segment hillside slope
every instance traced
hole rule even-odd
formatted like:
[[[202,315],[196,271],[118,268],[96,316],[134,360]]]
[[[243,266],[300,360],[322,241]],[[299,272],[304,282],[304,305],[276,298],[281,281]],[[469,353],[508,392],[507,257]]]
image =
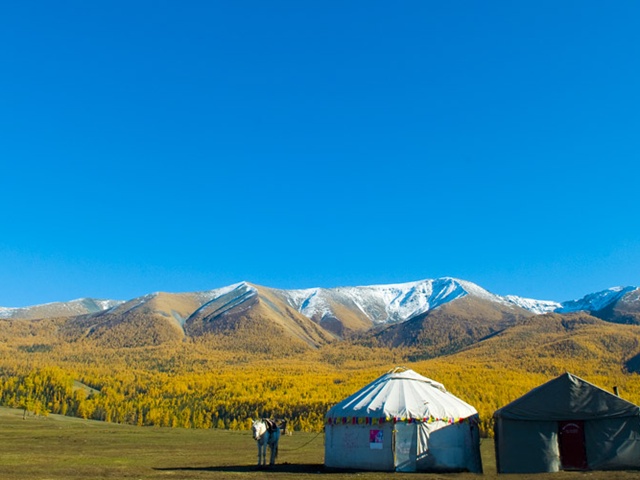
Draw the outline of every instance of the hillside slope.
[[[493,294],[470,282],[448,277],[400,284],[294,290],[273,289],[244,282],[208,291],[188,293],[154,293],[125,302],[86,299],[15,309],[0,308],[0,317],[26,321],[36,318],[67,318],[60,330],[65,340],[89,339],[114,347],[129,347],[159,345],[205,336],[211,341],[215,337],[215,345],[248,350],[259,348],[284,351],[316,348],[329,342],[354,338],[364,345],[414,349],[417,355],[426,357],[454,352],[517,323],[520,319],[553,311],[560,313],[584,312],[609,322],[632,324],[640,324],[640,289],[633,287],[616,287],[587,295],[580,299],[560,303]]]
[[[162,344],[168,342],[174,342],[182,340],[184,336],[182,325],[185,317],[199,306],[199,301],[196,294],[178,294],[156,293],[135,299],[103,312],[71,318],[64,327],[63,331],[67,338],[75,340],[83,337],[95,341],[104,346],[117,347],[136,347]]]
[[[27,319],[31,320],[35,319],[76,316],[102,312],[119,305],[125,302],[114,300],[103,300],[88,298],[84,298],[66,302],[56,302],[19,308],[14,308],[0,307],[0,319]]]
[[[562,314],[551,313],[524,319],[514,325],[455,354],[456,361],[489,362],[496,367],[501,366],[512,369],[520,369],[531,372],[547,372],[552,371],[559,374],[568,371],[579,374],[583,373],[600,374],[614,370],[623,371],[630,360],[640,355],[640,325],[623,325],[610,323],[584,313]]]
[[[640,324],[640,288],[636,289],[628,289],[624,294],[602,308],[594,312],[593,315],[605,320],[616,323],[629,324]]]
[[[281,298],[270,289],[253,285],[243,282],[234,289],[208,302],[191,315],[184,323],[185,332],[192,337],[214,334],[221,340],[225,340],[230,348],[239,348],[251,351],[278,351],[289,352],[293,350],[299,351],[320,346],[334,340],[335,337],[318,325],[283,302]]]
[[[427,358],[452,353],[514,325],[533,314],[514,305],[504,304],[474,296],[466,296],[399,324],[390,326],[370,336],[362,336],[360,342],[364,344],[394,348],[407,347],[413,349],[418,357]]]
[[[378,329],[386,325],[401,323],[435,310],[469,296],[481,299],[486,302],[510,306],[510,301],[491,293],[470,282],[447,277],[437,279],[397,284],[354,287],[341,287],[329,289],[279,290],[275,292],[294,308],[326,329],[344,337],[374,329]]]

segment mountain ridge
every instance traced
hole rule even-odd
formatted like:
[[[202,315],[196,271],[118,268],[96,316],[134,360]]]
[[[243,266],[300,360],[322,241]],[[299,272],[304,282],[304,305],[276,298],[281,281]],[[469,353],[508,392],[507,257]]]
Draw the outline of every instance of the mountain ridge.
[[[580,299],[561,302],[531,299],[512,295],[502,296],[496,295],[471,282],[450,277],[443,277],[403,283],[348,287],[296,289],[279,289],[254,285],[245,281],[219,288],[205,291],[180,293],[155,292],[126,301],[85,298],[64,302],[57,302],[17,308],[0,307],[0,319],[30,319],[98,314],[128,305],[130,309],[137,308],[162,295],[189,297],[196,308],[190,312],[176,313],[178,322],[182,324],[199,308],[245,285],[255,290],[259,288],[272,293],[303,315],[319,324],[332,325],[342,317],[347,318],[347,331],[359,331],[382,325],[400,323],[469,295],[488,300],[501,305],[512,305],[537,315],[548,313],[605,312],[608,320],[615,321],[615,304],[624,303],[626,310],[625,323],[639,321],[635,304],[640,304],[640,289],[634,286],[614,287],[598,292],[590,293]],[[629,308],[634,311],[629,316]]]

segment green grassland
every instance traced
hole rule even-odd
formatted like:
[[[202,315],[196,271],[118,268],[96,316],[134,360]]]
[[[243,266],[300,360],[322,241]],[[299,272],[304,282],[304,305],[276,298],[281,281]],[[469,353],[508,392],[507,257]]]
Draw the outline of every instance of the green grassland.
[[[440,474],[408,474],[377,472],[326,472],[323,467],[323,435],[318,433],[297,433],[281,438],[280,452],[277,465],[268,469],[259,469],[255,466],[257,450],[249,431],[212,430],[157,427],[139,427],[72,418],[56,415],[23,417],[23,411],[0,407],[0,476],[3,480],[172,479],[178,480],[195,479],[263,479],[326,478],[333,480],[364,478],[450,479],[454,480],[479,478],[517,480],[534,479],[538,480],[599,479],[625,480],[639,478],[639,472],[562,472],[554,474],[519,475],[496,475],[492,440],[484,439],[481,446],[485,471],[483,475],[464,473]]]

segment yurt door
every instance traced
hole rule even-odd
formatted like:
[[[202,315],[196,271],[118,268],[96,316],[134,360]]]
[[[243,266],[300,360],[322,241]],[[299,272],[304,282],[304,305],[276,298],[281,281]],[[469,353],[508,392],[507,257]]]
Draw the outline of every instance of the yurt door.
[[[561,465],[563,470],[586,470],[588,467],[586,455],[584,428],[584,423],[581,421],[561,421],[559,425],[558,439]]]
[[[401,472],[416,472],[417,441],[417,432],[416,425],[402,422],[397,422],[395,426],[394,434],[395,438],[395,470]]]

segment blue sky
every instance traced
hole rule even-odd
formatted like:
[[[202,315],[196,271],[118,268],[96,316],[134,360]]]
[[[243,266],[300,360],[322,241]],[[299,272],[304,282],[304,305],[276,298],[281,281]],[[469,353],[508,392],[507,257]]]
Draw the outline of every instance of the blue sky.
[[[0,305],[10,307],[87,297],[127,299],[155,291],[181,292],[212,289],[244,280],[279,288],[381,284],[449,276],[470,280],[495,293],[563,301],[617,285],[640,285],[640,224],[637,195],[640,166],[640,4],[636,2],[547,1],[443,2],[156,1],[66,2],[4,2],[0,8]]]

